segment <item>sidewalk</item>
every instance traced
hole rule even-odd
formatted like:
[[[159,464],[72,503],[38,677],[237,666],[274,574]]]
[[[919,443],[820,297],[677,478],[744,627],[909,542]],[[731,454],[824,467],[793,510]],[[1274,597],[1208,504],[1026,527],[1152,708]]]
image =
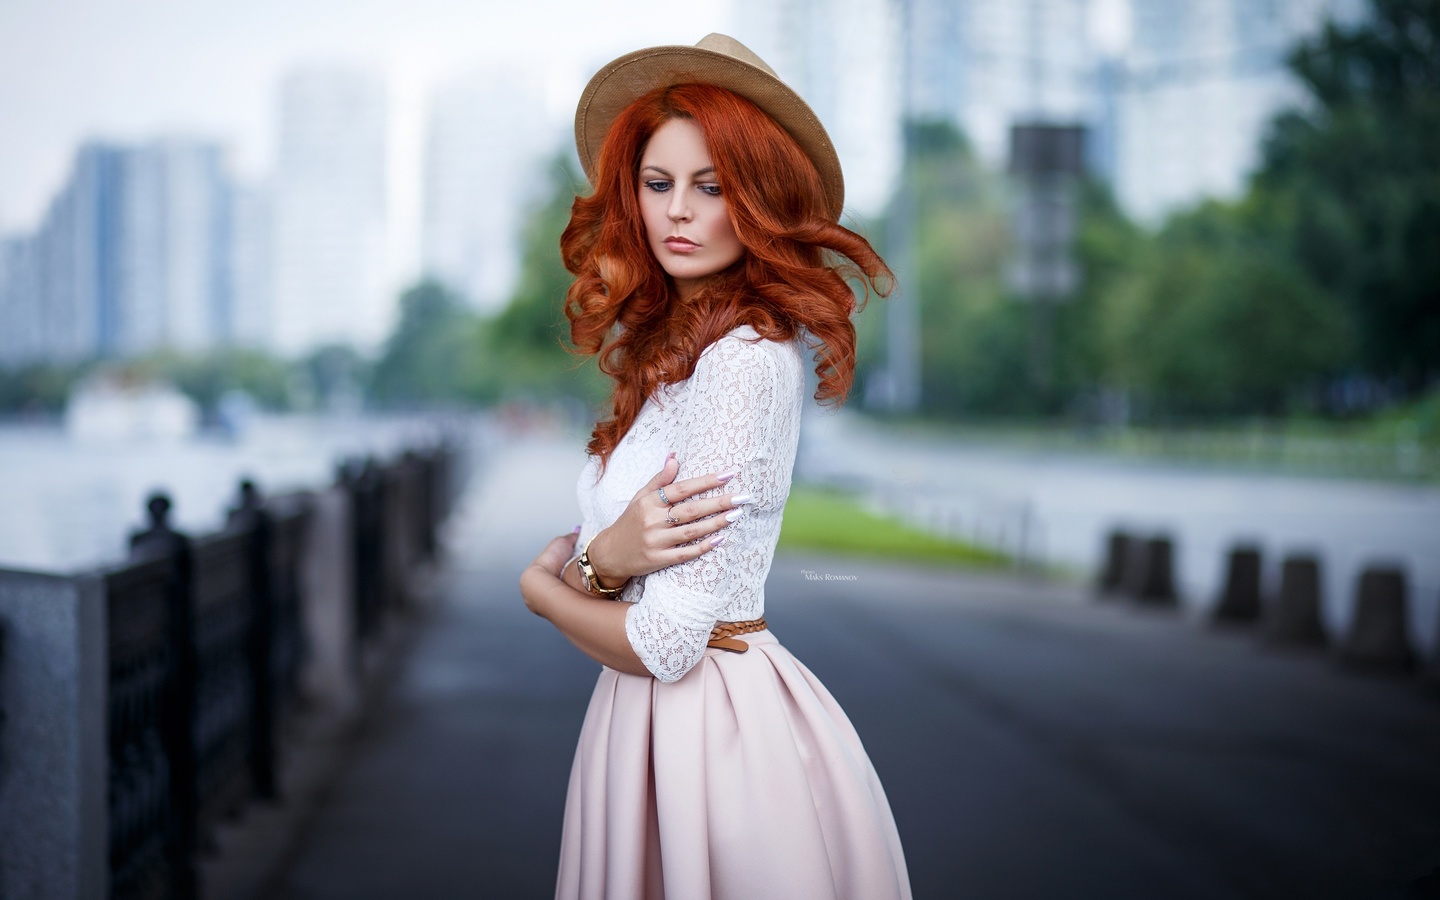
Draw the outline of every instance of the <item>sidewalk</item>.
[[[1440,866],[1440,703],[1407,683],[1349,677],[1322,659],[1263,653],[1251,637],[1208,632],[1177,618],[1095,603],[1073,588],[947,570],[865,564],[835,559],[780,557],[770,577],[767,616],[778,636],[819,675],[852,717],[890,794],[918,898],[1406,896],[1402,885]],[[548,537],[574,527],[578,445],[534,440],[510,446],[481,471],[451,536],[444,595],[390,689],[372,713],[334,792],[324,799],[282,879],[266,896],[298,900],[337,898],[523,898],[552,896],[566,778],[597,667],[522,606],[515,584],[519,572]]]

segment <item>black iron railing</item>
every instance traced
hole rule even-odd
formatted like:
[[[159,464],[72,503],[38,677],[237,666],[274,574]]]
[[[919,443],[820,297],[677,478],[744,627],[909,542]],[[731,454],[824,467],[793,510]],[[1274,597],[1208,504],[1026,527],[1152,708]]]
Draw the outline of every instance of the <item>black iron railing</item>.
[[[109,848],[112,898],[159,898],[193,894],[193,872],[186,840],[191,832],[183,817],[189,799],[181,795],[189,782],[189,759],[184,750],[180,669],[176,624],[177,590],[171,555],[136,561],[105,574],[109,663],[108,716],[109,748]]]
[[[197,897],[196,853],[210,843],[216,826],[255,797],[277,797],[281,721],[296,705],[306,648],[302,575],[314,497],[299,493],[265,500],[254,483],[242,482],[238,501],[221,532],[191,537],[171,528],[168,498],[156,494],[148,503],[150,526],[132,536],[131,560],[104,573],[109,626],[109,750],[110,870],[112,899]],[[382,465],[373,459],[341,466],[338,483],[350,495],[354,617],[360,642],[379,635],[389,612],[406,603],[406,582],[413,564],[435,557],[439,519],[449,512],[455,447],[445,446]]]

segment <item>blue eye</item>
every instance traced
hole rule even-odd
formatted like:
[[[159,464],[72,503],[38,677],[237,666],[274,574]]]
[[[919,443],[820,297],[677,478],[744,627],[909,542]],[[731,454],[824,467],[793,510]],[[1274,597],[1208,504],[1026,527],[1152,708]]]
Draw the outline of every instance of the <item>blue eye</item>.
[[[698,186],[701,191],[711,196],[721,196],[721,187],[717,184],[703,184]]]
[[[663,193],[669,190],[673,184],[669,181],[665,180],[649,180],[644,182],[645,186],[649,189],[658,193]]]

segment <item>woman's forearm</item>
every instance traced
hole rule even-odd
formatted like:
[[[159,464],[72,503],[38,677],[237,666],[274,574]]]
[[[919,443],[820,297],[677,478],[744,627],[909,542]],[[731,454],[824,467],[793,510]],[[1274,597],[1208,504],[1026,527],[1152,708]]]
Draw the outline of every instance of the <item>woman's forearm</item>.
[[[625,616],[630,604],[621,601],[600,599],[569,584],[570,573],[565,571],[565,582],[536,565],[532,565],[521,575],[520,588],[528,608],[549,621],[581,651],[603,665],[624,673],[647,676],[651,675],[634,651],[625,632]]]
[[[582,574],[576,561],[577,557],[567,562],[561,571],[561,580],[577,591],[583,593],[589,593]]]

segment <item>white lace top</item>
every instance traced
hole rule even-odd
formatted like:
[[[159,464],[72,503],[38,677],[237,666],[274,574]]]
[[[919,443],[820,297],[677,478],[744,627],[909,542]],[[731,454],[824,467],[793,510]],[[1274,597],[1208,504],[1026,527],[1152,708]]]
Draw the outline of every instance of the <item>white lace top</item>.
[[[578,547],[616,520],[639,489],[659,471],[667,453],[674,451],[681,466],[676,480],[732,469],[738,474],[718,491],[751,495],[745,515],[721,531],[726,542],[696,559],[631,580],[621,598],[634,604],[626,615],[626,635],[643,664],[663,683],[678,680],[698,662],[716,622],[752,620],[764,614],[764,584],[775,550],[797,450],[804,390],[803,363],[800,342],[762,341],[750,326],[741,326],[704,350],[690,379],[662,387],[647,401],[629,431],[613,451],[603,477],[597,483],[598,458],[591,458],[580,475],[577,493],[583,522]]]

